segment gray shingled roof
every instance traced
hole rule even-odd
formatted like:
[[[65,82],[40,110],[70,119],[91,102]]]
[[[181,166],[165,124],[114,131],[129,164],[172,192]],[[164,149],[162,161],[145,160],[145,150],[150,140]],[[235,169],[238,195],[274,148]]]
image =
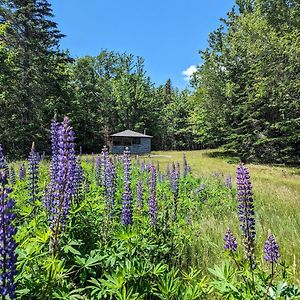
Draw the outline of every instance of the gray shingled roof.
[[[152,136],[148,135],[147,135],[140,133],[130,130],[125,130],[120,132],[110,135],[112,136],[110,137],[143,137],[152,138]]]

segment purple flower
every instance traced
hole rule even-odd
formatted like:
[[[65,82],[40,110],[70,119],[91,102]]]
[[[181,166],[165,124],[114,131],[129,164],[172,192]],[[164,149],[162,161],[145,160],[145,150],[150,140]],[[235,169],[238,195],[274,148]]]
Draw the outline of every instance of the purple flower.
[[[16,177],[15,170],[13,165],[11,165],[9,174],[10,180],[11,185],[15,185],[16,183]]]
[[[166,175],[169,179],[171,175],[170,169],[170,166],[168,162],[166,169]]]
[[[101,154],[101,184],[104,190],[104,196],[105,200],[106,208],[110,216],[113,207],[114,205],[114,201],[116,188],[115,183],[115,167],[113,161],[109,157],[108,151],[106,147],[104,147]]]
[[[225,186],[231,189],[232,187],[232,183],[231,176],[229,173],[226,177],[225,182]]]
[[[100,185],[101,177],[101,157],[97,155],[96,158],[95,173],[96,184],[99,185]]]
[[[16,230],[12,223],[16,216],[12,211],[15,204],[13,200],[9,198],[9,193],[12,191],[11,188],[7,187],[7,178],[6,165],[3,153],[2,147],[0,144],[0,229],[0,266],[1,270],[0,281],[0,293],[4,300],[8,294],[11,300],[16,298],[15,292],[16,288],[16,284],[14,282],[14,277],[17,273],[16,270],[16,266],[17,256],[15,252],[17,245],[14,239],[14,235],[16,234]]]
[[[247,168],[242,164],[237,167],[237,177],[238,199],[238,211],[240,223],[240,227],[242,232],[243,240],[245,255],[249,260],[251,265],[253,265],[254,253],[255,228],[254,208],[253,201],[253,196],[251,183],[249,173]]]
[[[81,158],[79,155],[76,160],[75,174],[75,178],[74,179],[76,187],[76,191],[75,195],[78,201],[79,200],[82,198],[83,194],[83,170],[81,164]]]
[[[144,190],[143,186],[143,182],[142,180],[138,180],[136,186],[136,193],[137,197],[136,201],[137,207],[140,211],[141,210],[143,209],[143,194]]]
[[[29,183],[28,181],[29,189],[29,202],[34,203],[38,198],[39,191],[38,186],[39,166],[39,162],[37,154],[35,151],[35,145],[33,141],[32,146],[28,159],[28,163]]]
[[[50,183],[48,188],[46,202],[46,207],[48,208],[50,217],[50,227],[52,231],[52,249],[55,250],[58,244],[58,237],[61,231],[64,227],[67,219],[71,204],[71,198],[76,194],[76,164],[74,139],[74,134],[73,129],[68,118],[66,116],[61,124],[56,123],[56,121],[52,121],[53,129],[51,133],[55,135],[51,137],[53,155],[52,157],[50,173],[51,173]]]
[[[224,236],[224,240],[225,244],[224,243],[224,248],[230,251],[231,252],[236,252],[237,248],[237,243],[236,238],[233,234],[231,230],[228,228]]]
[[[126,148],[123,154],[123,158],[124,178],[124,187],[122,209],[122,224],[126,226],[127,225],[132,225],[133,223],[133,215],[132,200],[131,185],[130,181],[131,169],[131,164],[130,153],[128,149],[129,148]]]
[[[149,207],[150,225],[152,226],[156,226],[157,222],[157,209],[156,190],[156,170],[154,166],[152,166],[154,165],[150,166],[150,171],[149,190],[150,195],[149,200]]]
[[[279,247],[273,234],[269,233],[266,241],[264,247],[264,252],[265,254],[264,259],[269,262],[272,263],[277,263],[279,258]]]
[[[19,168],[19,178],[21,181],[24,180],[25,176],[26,178],[26,169],[24,163],[20,165]]]
[[[175,164],[173,161],[172,165],[170,177],[170,180],[171,190],[175,198],[176,197],[178,196],[179,184],[179,175],[178,168],[177,170]]]

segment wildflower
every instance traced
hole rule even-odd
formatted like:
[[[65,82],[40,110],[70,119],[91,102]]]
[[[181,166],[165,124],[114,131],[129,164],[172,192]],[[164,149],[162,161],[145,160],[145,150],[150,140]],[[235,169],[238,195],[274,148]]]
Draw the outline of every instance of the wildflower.
[[[143,206],[143,193],[144,191],[143,186],[143,182],[142,180],[138,180],[136,185],[136,189],[137,201],[136,199],[137,206],[139,210],[142,210]]]
[[[17,256],[15,252],[17,245],[14,239],[14,235],[16,234],[16,230],[12,223],[16,216],[12,211],[15,204],[13,200],[9,198],[8,194],[12,191],[7,185],[7,178],[6,165],[1,144],[0,147],[0,225],[1,229],[0,242],[0,266],[1,270],[0,285],[0,293],[4,300],[8,294],[11,300],[16,298],[15,292],[16,288],[16,284],[14,282],[14,276],[17,274],[16,270],[16,266]]]
[[[29,183],[29,200],[32,204],[33,203],[38,199],[38,192],[39,194],[38,186],[39,166],[38,157],[36,152],[35,151],[35,145],[33,141],[32,146],[28,160],[28,166],[29,180],[28,185]]]
[[[224,248],[230,251],[231,252],[236,252],[237,248],[237,243],[236,238],[233,234],[231,230],[228,228],[224,236],[224,240],[225,244],[224,243]]]
[[[265,243],[264,248],[264,252],[265,254],[264,259],[270,263],[277,263],[279,258],[279,247],[277,243],[274,235],[270,232],[269,231],[268,237]]]
[[[123,158],[124,178],[124,187],[122,209],[122,224],[125,225],[131,225],[133,224],[133,220],[132,213],[133,215],[132,202],[131,184],[130,182],[131,168],[131,164],[130,153],[128,149],[129,148],[126,148],[123,154]]]
[[[237,168],[237,177],[238,199],[238,211],[240,223],[240,227],[242,232],[244,248],[246,256],[249,260],[251,265],[253,265],[254,253],[255,228],[254,208],[253,201],[253,196],[249,173],[247,168],[241,164]]]
[[[150,195],[149,200],[149,207],[150,225],[152,226],[156,226],[157,222],[157,209],[156,190],[156,170],[154,166],[152,166],[154,165],[150,166],[150,172],[149,191]]]
[[[54,130],[50,132],[55,135],[51,137],[52,143],[52,149],[53,153],[51,165],[51,178],[48,190],[48,197],[46,207],[48,208],[50,216],[50,227],[52,231],[52,250],[55,250],[58,244],[58,237],[61,231],[64,227],[67,219],[71,203],[71,198],[76,194],[76,164],[74,139],[74,134],[73,129],[68,118],[66,116],[62,123],[58,125],[55,120],[52,125]]]
[[[19,178],[21,181],[24,180],[25,176],[26,178],[26,169],[24,163],[20,165],[19,168]]]
[[[232,183],[231,176],[229,173],[226,177],[225,182],[225,186],[231,189],[232,187]]]
[[[16,183],[16,179],[15,170],[13,165],[12,164],[10,170],[9,174],[10,180],[11,185],[15,185]]]

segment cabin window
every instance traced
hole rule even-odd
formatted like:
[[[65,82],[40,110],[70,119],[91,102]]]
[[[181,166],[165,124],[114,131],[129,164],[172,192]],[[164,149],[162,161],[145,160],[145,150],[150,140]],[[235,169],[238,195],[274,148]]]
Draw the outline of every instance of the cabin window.
[[[141,142],[141,138],[135,137],[137,138],[133,138],[132,143],[133,144],[140,144]]]
[[[132,139],[127,137],[123,137],[123,145],[126,146],[131,146],[132,144]]]

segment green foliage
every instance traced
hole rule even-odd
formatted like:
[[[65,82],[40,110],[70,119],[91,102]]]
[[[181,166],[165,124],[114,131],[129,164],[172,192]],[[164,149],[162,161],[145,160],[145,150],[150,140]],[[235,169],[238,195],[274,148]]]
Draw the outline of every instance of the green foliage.
[[[299,14],[299,5],[294,1],[237,1],[240,13],[232,10],[219,28],[209,36],[209,48],[202,52],[204,63],[199,69],[193,81],[196,91],[193,97],[196,109],[190,116],[190,120],[200,142],[209,147],[224,145],[236,152],[242,160],[259,160],[265,162],[275,162],[296,163],[299,152],[300,121],[299,108],[299,61],[295,58],[299,55],[300,43],[299,23],[296,18]]]

